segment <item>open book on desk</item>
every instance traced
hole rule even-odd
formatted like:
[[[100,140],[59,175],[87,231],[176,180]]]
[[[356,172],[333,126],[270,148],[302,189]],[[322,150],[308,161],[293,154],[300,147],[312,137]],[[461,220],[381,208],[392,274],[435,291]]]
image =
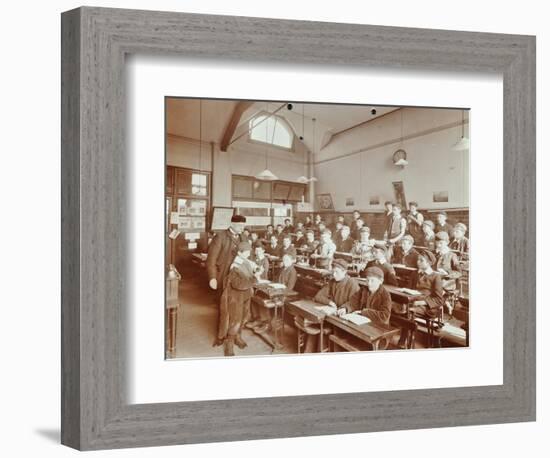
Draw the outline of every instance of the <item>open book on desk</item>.
[[[369,318],[358,313],[350,313],[343,315],[341,318],[352,323],[356,325],[361,325],[366,324],[372,322]]]

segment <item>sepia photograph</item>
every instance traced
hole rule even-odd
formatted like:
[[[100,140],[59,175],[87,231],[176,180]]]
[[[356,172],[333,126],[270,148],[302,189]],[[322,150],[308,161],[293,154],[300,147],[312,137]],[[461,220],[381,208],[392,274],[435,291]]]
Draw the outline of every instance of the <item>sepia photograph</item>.
[[[240,100],[175,97],[165,97],[165,257],[166,359],[240,357],[337,353],[341,352],[435,350],[469,347],[470,181],[469,110],[465,108],[440,108],[322,103],[297,101]]]

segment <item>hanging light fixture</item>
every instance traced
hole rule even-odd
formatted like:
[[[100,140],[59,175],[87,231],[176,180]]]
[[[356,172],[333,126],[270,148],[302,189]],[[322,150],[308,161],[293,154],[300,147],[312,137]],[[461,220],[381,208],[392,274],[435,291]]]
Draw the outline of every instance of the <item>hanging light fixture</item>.
[[[403,107],[400,108],[401,128],[400,145],[398,149],[394,152],[393,156],[393,160],[394,164],[402,169],[408,164],[407,158],[407,154],[403,147]]]
[[[265,169],[254,177],[259,180],[268,181],[273,181],[279,179],[274,173],[269,170],[268,165],[268,130],[269,120],[264,123],[266,124],[265,155]],[[266,105],[267,112],[269,112],[268,105]]]
[[[314,176],[310,177],[309,178],[303,175],[299,177],[298,177],[296,181],[303,184],[306,184],[310,182],[315,182],[319,180]],[[312,118],[313,132],[312,137],[312,153],[316,152],[315,151],[315,126],[316,118]],[[303,140],[304,136],[303,137],[304,125],[304,109],[303,107],[302,114],[303,119],[302,122],[302,135],[301,139]]]
[[[470,142],[468,137],[465,137],[465,127],[464,110],[462,110],[462,133],[461,137],[455,144],[451,149],[454,151],[461,151],[468,150],[470,147]]]

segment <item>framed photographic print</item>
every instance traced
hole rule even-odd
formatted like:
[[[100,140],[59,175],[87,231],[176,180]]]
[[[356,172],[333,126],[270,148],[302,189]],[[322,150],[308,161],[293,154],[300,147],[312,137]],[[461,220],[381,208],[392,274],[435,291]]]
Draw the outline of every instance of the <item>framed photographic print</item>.
[[[535,420],[535,38],[529,36],[83,7],[62,14],[62,443],[84,450],[528,421]],[[368,211],[374,196],[394,196],[395,183],[415,204],[387,213]],[[168,216],[173,212],[189,221],[194,237],[169,238]],[[314,227],[313,214],[321,210],[332,228]],[[434,190],[447,190],[447,201],[434,202]],[[489,215],[483,202],[503,202]],[[207,373],[233,374],[220,383]],[[354,218],[345,204],[349,195],[354,197]],[[487,265],[492,269],[491,283],[483,280]],[[395,150],[407,153],[395,161]]]

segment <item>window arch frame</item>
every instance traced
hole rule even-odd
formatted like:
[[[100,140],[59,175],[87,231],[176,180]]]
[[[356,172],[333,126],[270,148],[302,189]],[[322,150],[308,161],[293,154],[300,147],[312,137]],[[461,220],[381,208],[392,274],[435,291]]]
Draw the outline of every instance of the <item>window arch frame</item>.
[[[278,115],[275,115],[265,111],[261,111],[254,116],[248,120],[248,133],[247,138],[248,142],[260,145],[267,146],[289,152],[295,152],[295,140],[296,136],[294,131],[292,127],[288,121],[284,118]],[[276,119],[278,123],[282,125],[284,129],[286,129],[289,134],[291,139],[291,143],[290,147],[283,146],[278,144],[255,139],[252,138],[252,130],[251,126],[254,121],[260,117],[270,117]]]

